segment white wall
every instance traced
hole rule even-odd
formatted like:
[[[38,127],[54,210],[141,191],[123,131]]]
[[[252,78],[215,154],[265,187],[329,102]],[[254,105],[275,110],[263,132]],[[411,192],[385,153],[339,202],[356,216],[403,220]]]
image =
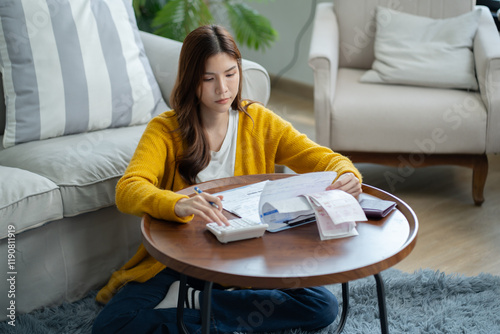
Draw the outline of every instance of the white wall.
[[[272,22],[273,26],[278,32],[279,36],[277,41],[269,48],[264,51],[255,51],[240,45],[240,50],[244,58],[252,60],[264,66],[271,75],[278,75],[282,69],[286,67],[293,58],[295,46],[295,41],[301,30],[308,20],[314,0],[268,0],[266,1],[248,1],[247,4],[268,18]],[[312,70],[308,65],[308,58],[312,29],[312,22],[301,39],[299,46],[298,58],[293,67],[284,74],[283,78],[291,80],[300,83],[309,85],[313,85],[313,77]],[[317,2],[330,2],[333,0],[317,0]]]

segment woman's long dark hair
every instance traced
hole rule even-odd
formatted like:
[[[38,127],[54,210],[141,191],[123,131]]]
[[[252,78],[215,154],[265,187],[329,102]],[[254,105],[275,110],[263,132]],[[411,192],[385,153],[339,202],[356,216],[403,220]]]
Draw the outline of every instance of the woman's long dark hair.
[[[237,61],[239,74],[239,87],[238,92],[231,106],[235,110],[245,111],[241,104],[241,88],[242,78],[241,55],[231,35],[222,27],[215,25],[209,25],[200,27],[191,32],[184,40],[180,55],[178,72],[175,86],[170,97],[170,103],[175,112],[179,125],[178,130],[184,145],[184,153],[177,163],[178,170],[182,177],[190,184],[196,183],[196,175],[207,166],[210,160],[210,150],[208,141],[202,127],[200,115],[200,100],[197,95],[201,84],[208,58],[220,53],[228,54]]]

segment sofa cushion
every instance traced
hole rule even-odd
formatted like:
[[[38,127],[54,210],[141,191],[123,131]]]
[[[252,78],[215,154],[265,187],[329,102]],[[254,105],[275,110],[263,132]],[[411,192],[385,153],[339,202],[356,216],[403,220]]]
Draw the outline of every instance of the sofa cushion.
[[[444,19],[434,19],[427,17],[408,14],[382,7],[377,7],[376,19],[377,25],[375,39],[375,59],[371,70],[367,71],[361,78],[361,82],[403,84],[433,87],[470,89],[477,90],[478,86],[475,75],[474,58],[472,50],[474,37],[476,32],[481,11],[478,9],[456,17]]]
[[[373,63],[374,57],[374,40],[376,27],[375,18],[376,6],[383,6],[414,15],[427,16],[435,19],[451,17],[457,16],[472,11],[475,1],[436,0],[428,1],[404,0],[390,0],[364,1],[361,9],[358,1],[346,0],[333,0],[334,4],[333,8],[338,22],[340,47],[339,58],[339,63],[340,67],[344,67],[364,69],[369,69]]]
[[[63,218],[63,208],[60,191],[57,185],[48,179],[44,177],[22,169],[0,166],[0,181],[1,185],[0,194],[0,239],[6,238],[8,232],[7,225],[14,225],[16,234],[32,228],[40,226],[47,222],[58,219]]]
[[[58,1],[36,0],[3,0],[0,9],[0,61],[6,98],[7,117],[3,143],[6,148],[24,142],[108,128],[113,128],[146,123],[151,117],[167,109],[145,53],[139,34],[130,0],[76,0]]]
[[[110,206],[115,204],[115,187],[118,180],[124,172],[146,126],[144,125],[114,129],[110,129],[25,143],[8,148],[0,150],[0,165],[25,169],[49,179],[59,187],[64,207],[63,211],[65,217],[72,216]]]

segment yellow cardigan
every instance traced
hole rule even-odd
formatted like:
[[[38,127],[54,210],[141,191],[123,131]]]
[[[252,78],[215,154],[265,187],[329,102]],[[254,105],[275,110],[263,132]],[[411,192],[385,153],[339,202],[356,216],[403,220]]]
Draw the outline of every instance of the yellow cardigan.
[[[177,133],[172,131],[178,127],[174,111],[167,111],[152,119],[149,123],[123,176],[119,181],[116,188],[116,205],[120,211],[139,216],[147,214],[160,219],[188,223],[193,217],[178,217],[173,210],[177,200],[188,196],[178,194],[174,192],[189,186],[179,174],[175,167],[175,161],[182,153],[183,146]],[[287,166],[297,173],[321,171],[336,171],[338,176],[351,171],[361,180],[361,175],[349,159],[315,143],[293,128],[291,124],[259,104],[251,104],[247,110],[251,118],[241,113],[239,119],[234,176],[243,175],[273,173],[277,164]],[[100,303],[107,303],[116,292],[130,281],[146,282],[166,267],[149,255],[142,244],[135,255],[120,269],[113,273],[107,285],[100,290],[96,298]]]

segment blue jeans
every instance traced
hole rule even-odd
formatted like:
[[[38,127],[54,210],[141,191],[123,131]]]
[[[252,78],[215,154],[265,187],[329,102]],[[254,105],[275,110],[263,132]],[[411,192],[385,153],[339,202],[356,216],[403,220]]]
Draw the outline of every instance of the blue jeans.
[[[292,289],[261,290],[257,289],[225,290],[220,286],[214,284],[212,292],[211,313],[211,333],[250,332],[269,332],[295,328],[300,328],[304,330],[316,330],[327,326],[334,321],[338,313],[338,304],[334,295],[323,287]],[[162,309],[153,308],[162,301],[172,283],[179,279],[179,273],[167,268],[151,279],[144,283],[131,282],[121,289],[103,309],[95,320],[92,333],[97,334],[127,333],[142,334],[178,333],[176,321],[176,308]],[[190,333],[201,332],[201,314],[199,310],[184,309],[184,322]],[[188,284],[194,288],[202,290],[203,281],[188,277]],[[204,293],[200,292],[200,305]]]

